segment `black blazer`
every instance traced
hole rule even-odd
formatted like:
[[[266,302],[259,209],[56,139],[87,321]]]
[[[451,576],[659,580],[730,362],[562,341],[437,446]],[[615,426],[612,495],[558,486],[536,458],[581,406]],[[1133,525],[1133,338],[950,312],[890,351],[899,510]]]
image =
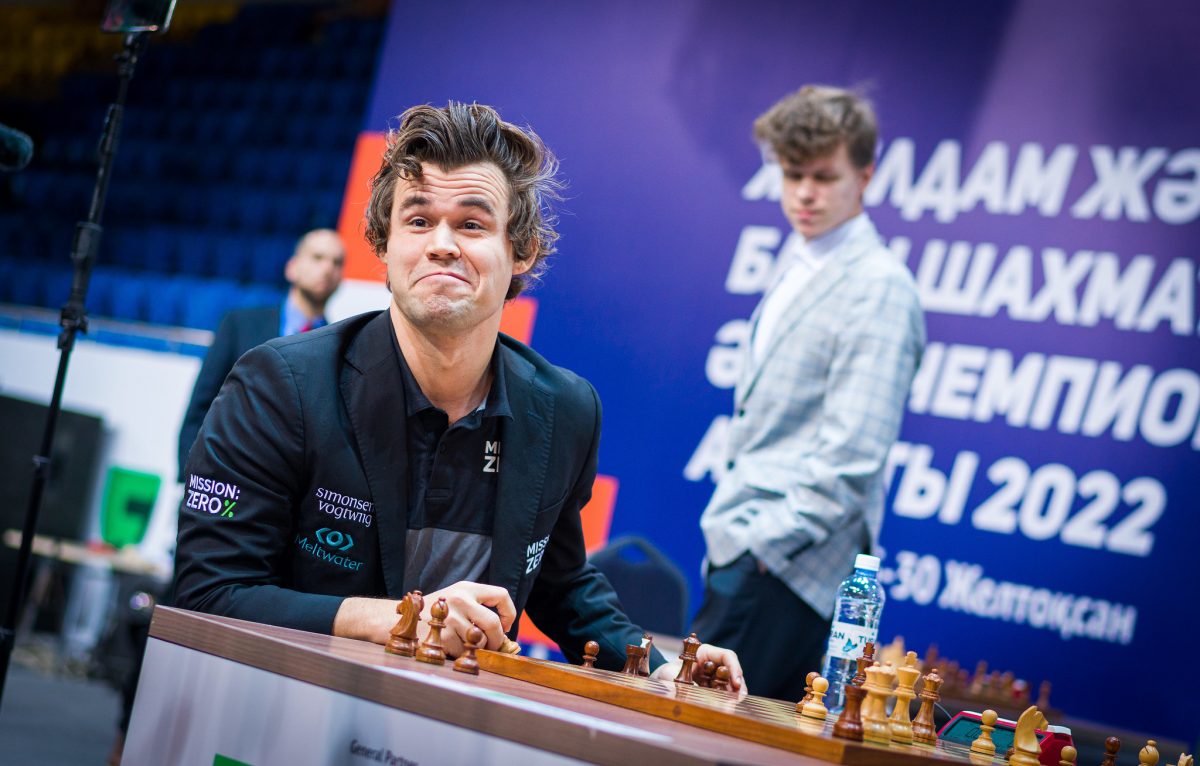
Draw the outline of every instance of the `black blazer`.
[[[236,365],[218,395],[188,460],[176,556],[176,605],[186,608],[328,634],[339,606],[346,596],[403,597],[407,522],[407,468],[404,390],[388,312],[373,312],[300,335],[277,339],[248,352]],[[488,583],[507,588],[514,602],[576,662],[587,640],[599,641],[603,666],[620,668],[626,643],[636,643],[642,632],[626,618],[608,581],[586,558],[579,511],[590,497],[596,470],[601,418],[599,401],[590,383],[550,363],[522,344],[501,334],[499,348],[514,420],[505,425]]]
[[[223,317],[202,365],[186,409],[179,437],[178,455],[179,477],[183,479],[186,460],[210,406],[235,363],[246,351],[279,336],[281,320],[281,305],[230,310]]]

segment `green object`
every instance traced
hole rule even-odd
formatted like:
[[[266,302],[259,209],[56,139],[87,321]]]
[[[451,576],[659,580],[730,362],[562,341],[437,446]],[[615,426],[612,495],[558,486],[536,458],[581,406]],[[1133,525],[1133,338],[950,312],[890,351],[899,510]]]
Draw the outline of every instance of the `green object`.
[[[215,754],[214,757],[212,766],[250,766],[252,765],[220,754]]]
[[[101,535],[104,541],[118,548],[140,543],[147,529],[161,483],[159,475],[112,466],[108,472],[101,513]]]

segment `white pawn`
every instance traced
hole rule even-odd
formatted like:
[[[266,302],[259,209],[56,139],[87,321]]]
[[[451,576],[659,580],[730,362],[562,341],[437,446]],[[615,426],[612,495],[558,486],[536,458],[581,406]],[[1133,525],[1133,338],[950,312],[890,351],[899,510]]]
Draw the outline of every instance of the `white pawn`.
[[[1160,758],[1156,745],[1156,740],[1149,740],[1139,753],[1138,757],[1140,766],[1156,766]]]
[[[989,755],[994,755],[996,747],[991,737],[991,733],[994,729],[998,714],[993,710],[988,709],[983,711],[981,718],[981,734],[970,744],[970,751],[977,753]]]
[[[800,714],[805,717],[821,720],[825,720],[828,714],[828,710],[823,703],[823,699],[827,692],[829,684],[825,678],[816,675],[812,682],[812,697],[808,702],[804,704]]]
[[[1075,766],[1077,758],[1077,752],[1075,748],[1071,746],[1064,746],[1060,753],[1060,759],[1059,766]]]

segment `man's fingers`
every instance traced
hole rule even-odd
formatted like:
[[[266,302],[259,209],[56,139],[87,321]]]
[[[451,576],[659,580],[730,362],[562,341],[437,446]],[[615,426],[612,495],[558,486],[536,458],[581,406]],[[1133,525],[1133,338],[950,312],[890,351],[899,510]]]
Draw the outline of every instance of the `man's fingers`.
[[[427,602],[442,598],[446,598],[449,611],[447,630],[452,633],[457,643],[465,645],[467,631],[473,622],[484,632],[486,641],[484,647],[497,650],[505,639],[504,633],[516,619],[515,607],[507,590],[500,587],[465,581],[461,581],[430,595]]]
[[[711,660],[717,665],[725,665],[730,673],[730,680],[732,688],[738,691],[740,696],[745,696],[748,692],[745,682],[743,671],[736,653],[730,650],[706,644],[702,644],[697,651],[698,662],[702,663],[707,660]]]
[[[651,673],[651,678],[666,681],[671,681],[675,679],[682,667],[682,663],[678,661],[672,661],[659,666],[656,670]]]
[[[473,622],[484,633],[485,641],[484,648],[498,649],[505,637],[500,618],[497,614],[487,607],[476,601],[467,600],[462,603],[460,609],[455,609],[455,631],[465,647],[466,641],[466,634]]]
[[[510,629],[517,616],[515,606],[507,589],[496,586],[474,584],[482,591],[477,595],[478,603],[494,608],[499,617],[503,631]]]

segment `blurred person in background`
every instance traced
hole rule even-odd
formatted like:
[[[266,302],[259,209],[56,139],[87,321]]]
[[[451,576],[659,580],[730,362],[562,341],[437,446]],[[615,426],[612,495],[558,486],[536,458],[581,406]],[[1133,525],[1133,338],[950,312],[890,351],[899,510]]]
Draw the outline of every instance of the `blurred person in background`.
[[[337,233],[329,229],[315,229],[302,236],[285,267],[284,276],[291,287],[282,305],[234,309],[223,317],[200,371],[187,407],[179,438],[178,463],[181,478],[186,459],[209,409],[227,375],[242,354],[268,340],[318,328],[327,324],[324,314],[327,303],[341,283],[345,258],[345,247]]]

